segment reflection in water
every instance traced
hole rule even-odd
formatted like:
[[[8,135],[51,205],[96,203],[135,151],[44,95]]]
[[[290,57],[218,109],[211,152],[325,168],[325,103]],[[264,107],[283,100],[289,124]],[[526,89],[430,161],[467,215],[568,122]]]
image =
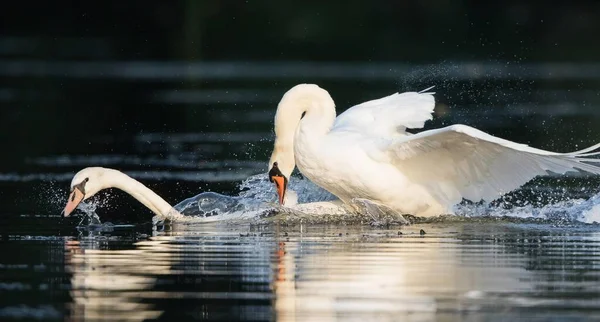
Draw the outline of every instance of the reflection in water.
[[[73,273],[72,283],[73,311],[74,319],[141,320],[161,318],[167,319],[194,318],[227,320],[245,318],[269,319],[271,295],[268,289],[270,277],[268,258],[270,249],[268,240],[265,247],[255,247],[253,242],[239,241],[239,233],[231,230],[217,234],[203,231],[203,227],[197,227],[199,232],[194,231],[157,233],[150,239],[135,242],[129,245],[108,242],[100,243],[92,239],[67,244],[67,262]]]
[[[116,320],[175,320],[187,318],[210,320],[238,320],[327,321],[376,317],[380,320],[399,320],[464,319],[524,317],[535,319],[548,315],[555,318],[588,317],[600,314],[596,295],[600,290],[600,234],[586,228],[565,230],[546,226],[459,224],[449,225],[423,225],[403,227],[401,231],[357,226],[336,227],[316,226],[277,226],[180,225],[171,231],[155,232],[152,237],[130,242],[120,239],[83,239],[65,242],[65,270],[71,274],[71,320],[95,319]]]
[[[65,245],[66,253],[66,262],[73,274],[71,295],[73,299],[72,314],[75,320],[98,319],[115,319],[122,320],[129,319],[141,321],[150,318],[155,318],[161,315],[161,311],[153,311],[150,305],[139,303],[139,299],[134,295],[142,291],[150,289],[156,280],[150,276],[138,276],[133,274],[141,274],[147,266],[135,267],[141,263],[139,258],[144,256],[142,250],[100,250],[100,243],[96,242],[85,243],[80,241],[67,241]],[[154,265],[150,267],[161,268]]]

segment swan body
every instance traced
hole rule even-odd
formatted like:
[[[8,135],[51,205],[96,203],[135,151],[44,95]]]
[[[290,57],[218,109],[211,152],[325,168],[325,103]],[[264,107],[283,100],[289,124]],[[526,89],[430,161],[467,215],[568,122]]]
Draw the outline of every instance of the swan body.
[[[582,171],[600,175],[599,159],[589,158],[600,153],[593,151],[599,148],[598,144],[583,150],[569,153],[559,153],[538,149],[496,137],[466,125],[455,125],[413,134],[405,130],[422,128],[427,120],[431,120],[435,104],[433,93],[427,91],[398,93],[354,106],[336,117],[335,103],[327,91],[314,84],[299,84],[286,92],[279,103],[275,117],[275,144],[269,163],[271,180],[275,183],[280,197],[285,194],[287,180],[296,165],[303,175],[347,204],[356,198],[366,199],[385,206],[399,213],[420,216],[430,216],[453,213],[452,208],[464,198],[476,202],[493,200],[521,186],[537,176],[552,173],[562,174],[572,171]]]

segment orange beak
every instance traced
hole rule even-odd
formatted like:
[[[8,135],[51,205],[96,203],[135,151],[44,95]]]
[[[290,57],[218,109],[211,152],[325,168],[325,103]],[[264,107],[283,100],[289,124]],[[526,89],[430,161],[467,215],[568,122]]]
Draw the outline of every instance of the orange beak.
[[[286,176],[282,173],[278,166],[278,162],[274,162],[271,169],[270,169],[268,174],[269,180],[275,184],[277,192],[279,198],[279,202],[282,206],[284,203],[284,199],[288,181]]]
[[[286,189],[287,183],[287,179],[283,176],[273,176],[272,175],[271,180],[275,184],[278,196],[279,196],[279,202],[282,206],[284,204],[284,200]]]
[[[83,192],[81,192],[78,188],[74,188],[70,195],[69,196],[67,203],[63,211],[64,216],[66,217],[70,215],[76,208],[81,201],[83,200],[84,196]]]

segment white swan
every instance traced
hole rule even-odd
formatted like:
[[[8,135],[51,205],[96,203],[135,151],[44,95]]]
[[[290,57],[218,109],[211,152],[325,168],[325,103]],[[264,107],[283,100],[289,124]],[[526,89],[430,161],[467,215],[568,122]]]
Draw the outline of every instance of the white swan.
[[[353,198],[363,198],[386,206],[396,212],[421,216],[430,216],[453,213],[452,207],[464,198],[473,201],[491,201],[519,187],[537,176],[552,172],[560,174],[580,170],[600,175],[600,167],[582,162],[600,163],[600,160],[587,158],[600,152],[593,152],[600,144],[573,153],[557,153],[538,149],[499,138],[465,125],[455,125],[414,134],[406,132],[407,128],[422,128],[427,120],[431,120],[435,104],[433,93],[421,92],[398,93],[354,106],[336,117],[335,103],[327,91],[314,84],[299,84],[284,94],[278,106],[274,121],[276,138],[269,164],[269,178],[275,185],[283,205],[288,179],[296,165],[304,176],[341,199],[345,203],[350,203]]]
[[[178,212],[167,202],[161,197],[150,189],[138,181],[119,171],[114,169],[99,167],[89,167],[83,169],[76,173],[71,182],[71,190],[65,207],[63,213],[65,217],[70,215],[82,201],[91,197],[103,189],[116,188],[128,193],[143,204],[155,214],[159,216],[178,215]]]
[[[70,187],[70,193],[62,215],[66,217],[72,213],[82,201],[91,197],[103,189],[114,188],[120,189],[133,197],[143,204],[156,215],[162,218],[166,218],[183,220],[187,217],[176,209],[185,209],[188,202],[193,200],[195,197],[190,198],[183,201],[174,207],[153,191],[140,182],[117,170],[108,168],[98,167],[89,167],[83,169],[76,173],[71,182]],[[297,195],[291,190],[285,199],[286,204],[294,211],[309,214],[343,214],[347,213],[347,209],[338,201],[327,201],[304,204],[297,204]],[[269,208],[264,208],[263,211],[269,211]],[[204,221],[212,221],[208,219]]]

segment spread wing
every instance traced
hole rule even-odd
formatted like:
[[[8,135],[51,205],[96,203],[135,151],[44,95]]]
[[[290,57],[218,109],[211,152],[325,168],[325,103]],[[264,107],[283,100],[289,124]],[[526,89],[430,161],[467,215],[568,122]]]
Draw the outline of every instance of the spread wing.
[[[583,150],[570,153],[557,153],[534,148],[521,144],[498,138],[466,125],[454,125],[448,127],[424,132],[388,141],[377,148],[381,153],[380,157],[393,164],[412,181],[428,188],[438,200],[453,203],[459,202],[464,198],[476,202],[481,200],[492,201],[500,196],[517,188],[539,175],[545,175],[551,172],[562,174],[572,171],[583,171],[600,175],[599,159],[589,157],[600,154],[600,152],[591,152],[600,148],[598,144]]]
[[[388,138],[400,135],[406,135],[405,128],[422,128],[427,120],[431,120],[435,105],[435,101],[433,96],[434,92],[425,92],[432,88],[419,92],[413,92],[397,93],[378,99],[365,102],[350,108],[338,116],[331,131],[350,131],[359,132],[366,136],[381,137]]]

